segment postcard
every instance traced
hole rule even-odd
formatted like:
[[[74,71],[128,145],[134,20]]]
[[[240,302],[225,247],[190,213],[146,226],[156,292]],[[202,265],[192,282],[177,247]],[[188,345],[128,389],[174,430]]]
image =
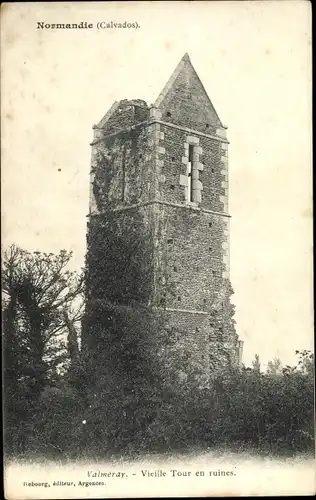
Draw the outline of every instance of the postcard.
[[[4,484],[6,500],[85,498],[224,497],[315,494],[314,364],[312,278],[312,106],[311,7],[309,1],[110,2],[2,3],[1,62],[3,367],[4,397]]]

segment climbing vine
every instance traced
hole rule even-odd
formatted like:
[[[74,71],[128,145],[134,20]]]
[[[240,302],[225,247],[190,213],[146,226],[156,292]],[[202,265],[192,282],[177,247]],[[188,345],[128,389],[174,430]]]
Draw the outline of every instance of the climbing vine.
[[[98,143],[94,156],[92,169],[93,177],[93,193],[99,213],[109,209],[127,201],[132,204],[139,202],[143,195],[148,175],[148,169],[142,154],[138,154],[139,148],[144,152],[144,157],[149,149],[147,135],[138,130],[130,129],[132,130],[122,132],[113,137],[105,138]]]

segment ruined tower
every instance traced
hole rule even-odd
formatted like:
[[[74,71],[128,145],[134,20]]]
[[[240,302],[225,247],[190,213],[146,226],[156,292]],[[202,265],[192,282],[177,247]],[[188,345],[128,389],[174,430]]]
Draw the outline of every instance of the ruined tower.
[[[185,348],[207,369],[214,347],[213,343],[216,327],[212,314],[216,311],[218,317],[225,318],[227,291],[229,287],[229,232],[228,191],[228,143],[226,131],[191,62],[189,56],[185,54],[154,104],[150,107],[142,100],[124,100],[114,103],[107,113],[93,129],[90,208],[87,241],[88,245],[87,260],[88,277],[87,286],[87,310],[94,301],[118,304],[128,308],[147,307],[163,311],[167,328],[177,332],[177,344],[179,352]],[[238,340],[233,328],[228,327],[219,325],[223,343],[230,349],[233,358],[238,357]],[[83,340],[86,345],[95,346],[98,342],[98,328],[89,322]],[[106,321],[111,322],[110,314]]]

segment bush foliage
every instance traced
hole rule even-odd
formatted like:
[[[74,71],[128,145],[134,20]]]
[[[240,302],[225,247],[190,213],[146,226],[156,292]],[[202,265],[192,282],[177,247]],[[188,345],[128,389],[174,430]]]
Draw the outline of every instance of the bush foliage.
[[[70,302],[81,290],[75,277],[62,271],[71,256],[62,252],[61,257],[18,253],[18,264],[12,264],[12,258],[4,261],[5,288],[4,315],[5,448],[6,454],[16,456],[36,453],[50,457],[105,457],[117,454],[128,456],[145,452],[181,451],[193,448],[204,449],[223,446],[264,450],[274,453],[305,451],[312,450],[314,445],[314,371],[313,354],[308,351],[297,351],[297,365],[282,367],[280,360],[271,360],[266,371],[261,372],[259,356],[254,361],[252,367],[226,365],[212,376],[208,386],[200,383],[202,375],[201,368],[184,357],[174,363],[169,355],[175,342],[158,313],[144,308],[113,305],[100,301],[91,308],[89,322],[99,329],[98,336],[100,343],[89,351],[79,350],[73,318],[64,308],[70,307]],[[58,336],[62,331],[68,333],[67,341],[64,346],[58,343]],[[32,301],[25,298],[25,286],[31,293]],[[38,340],[42,350],[29,348]],[[47,271],[55,265],[53,274]]]

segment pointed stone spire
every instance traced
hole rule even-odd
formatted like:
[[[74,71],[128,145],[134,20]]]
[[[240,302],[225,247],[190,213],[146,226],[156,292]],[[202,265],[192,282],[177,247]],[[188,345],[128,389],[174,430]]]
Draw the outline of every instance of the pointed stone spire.
[[[186,126],[185,123],[192,121],[195,127],[199,121],[203,121],[206,127],[223,127],[214,107],[202,83],[193,66],[188,53],[185,53],[176,67],[174,71],[160,94],[154,104],[155,107],[161,109],[163,121],[166,118],[164,113],[168,113],[169,121],[172,120],[174,124]],[[188,116],[181,115],[180,109],[185,110]],[[206,132],[203,125],[201,131]]]

